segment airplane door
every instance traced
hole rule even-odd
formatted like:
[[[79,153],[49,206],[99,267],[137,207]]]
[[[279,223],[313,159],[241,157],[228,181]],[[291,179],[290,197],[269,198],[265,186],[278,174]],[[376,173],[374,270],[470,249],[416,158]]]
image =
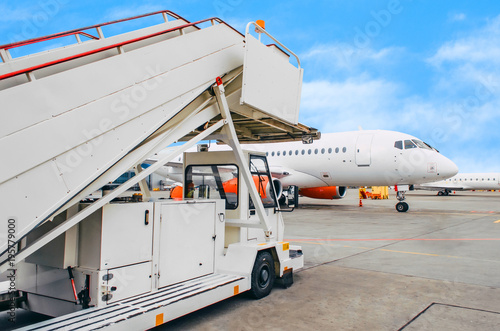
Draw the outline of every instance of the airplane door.
[[[359,136],[358,137],[356,144],[356,155],[355,160],[357,165],[360,166],[369,166],[371,163],[371,147],[373,136],[372,134],[368,134],[364,135],[363,134]]]

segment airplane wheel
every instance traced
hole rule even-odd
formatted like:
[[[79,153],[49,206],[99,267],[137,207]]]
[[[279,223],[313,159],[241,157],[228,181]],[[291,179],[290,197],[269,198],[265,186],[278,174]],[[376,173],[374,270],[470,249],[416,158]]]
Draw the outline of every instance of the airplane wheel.
[[[409,205],[405,202],[400,202],[396,204],[396,210],[399,212],[404,212],[408,211],[409,207]]]
[[[441,191],[439,191],[437,195],[439,196],[443,196],[443,192]]]

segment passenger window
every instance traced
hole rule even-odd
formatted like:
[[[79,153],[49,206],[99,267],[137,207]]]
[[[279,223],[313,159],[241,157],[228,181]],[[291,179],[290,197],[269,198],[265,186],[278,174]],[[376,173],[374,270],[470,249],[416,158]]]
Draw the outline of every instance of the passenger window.
[[[335,153],[339,153],[339,149],[338,146],[335,150]]]
[[[346,149],[347,151],[346,147],[343,147],[342,152],[345,153],[346,153]]]
[[[406,140],[404,141],[405,145],[405,149],[410,149],[418,147],[410,140]]]
[[[295,150],[295,155],[298,155],[299,153],[299,151],[297,150]]]
[[[321,150],[321,154],[324,154],[325,153],[325,149],[323,147]]]
[[[311,154],[312,150],[310,148],[308,151],[309,156]]]
[[[303,149],[301,152],[302,156],[303,155],[305,154],[305,150]]]
[[[280,156],[280,151],[278,151],[277,154],[277,156]]]
[[[329,148],[328,151],[329,154],[333,153],[332,152],[332,148]]]
[[[283,151],[283,156],[286,156],[286,151]]]
[[[394,145],[395,148],[400,149],[402,150],[403,148],[402,141],[396,141]]]
[[[318,149],[315,149],[314,152],[316,154],[318,154]]]
[[[275,156],[275,152],[273,151],[271,154],[271,156]]]

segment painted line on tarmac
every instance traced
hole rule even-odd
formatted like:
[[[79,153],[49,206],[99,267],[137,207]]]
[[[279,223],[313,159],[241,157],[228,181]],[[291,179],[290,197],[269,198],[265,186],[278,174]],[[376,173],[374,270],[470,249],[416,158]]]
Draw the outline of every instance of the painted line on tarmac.
[[[500,223],[500,220],[498,220],[493,223]]]
[[[303,242],[306,244],[318,245],[327,246],[340,246],[344,248],[351,248],[368,250],[375,251],[380,251],[405,254],[418,255],[437,257],[445,257],[449,258],[462,259],[462,257],[457,256],[443,255],[428,253],[413,252],[405,251],[392,250],[379,248],[367,247],[352,246],[344,245],[334,245],[325,243],[313,242]]]
[[[300,242],[331,241],[347,242],[352,241],[368,241],[366,242],[373,241],[500,241],[500,238],[389,238],[385,239],[381,238],[371,239],[333,239],[327,238],[329,239],[286,239],[285,241],[296,242]],[[500,219],[499,221],[494,223],[500,223]]]
[[[392,250],[384,249],[380,249],[378,250],[389,252],[400,253],[418,255],[430,256],[439,257],[457,258],[461,258],[460,257],[456,256],[443,255],[426,253],[413,252],[403,251]]]

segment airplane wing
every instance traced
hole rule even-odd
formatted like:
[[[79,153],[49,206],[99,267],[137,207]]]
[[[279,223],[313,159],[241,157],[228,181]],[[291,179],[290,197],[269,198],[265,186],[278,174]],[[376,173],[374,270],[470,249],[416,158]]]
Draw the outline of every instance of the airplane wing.
[[[329,184],[324,181],[319,177],[289,168],[280,166],[271,166],[270,171],[273,178],[279,179],[283,187],[293,186],[297,186],[301,188],[313,187],[317,187],[328,186]]]
[[[431,183],[427,183],[423,184],[415,185],[415,188],[425,190],[431,190],[438,191],[448,189],[446,190],[457,191],[462,191],[469,190],[473,189],[464,185],[452,185],[448,184],[446,185],[442,185]]]

